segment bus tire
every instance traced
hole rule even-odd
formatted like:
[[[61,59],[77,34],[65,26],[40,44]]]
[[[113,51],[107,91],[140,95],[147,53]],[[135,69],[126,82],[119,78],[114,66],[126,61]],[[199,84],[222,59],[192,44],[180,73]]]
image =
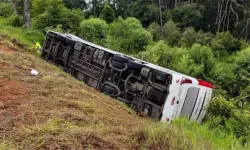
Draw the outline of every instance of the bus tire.
[[[116,89],[108,85],[105,85],[104,88],[104,93],[111,95],[115,94],[117,92]]]
[[[142,64],[138,63],[134,61],[129,61],[127,65],[128,65],[128,68],[135,69],[141,70],[140,69],[142,68]]]
[[[118,69],[123,69],[125,67],[124,64],[121,63],[116,61],[112,61],[112,66]]]
[[[121,63],[126,63],[130,60],[129,59],[119,55],[114,55],[113,60],[114,60]]]

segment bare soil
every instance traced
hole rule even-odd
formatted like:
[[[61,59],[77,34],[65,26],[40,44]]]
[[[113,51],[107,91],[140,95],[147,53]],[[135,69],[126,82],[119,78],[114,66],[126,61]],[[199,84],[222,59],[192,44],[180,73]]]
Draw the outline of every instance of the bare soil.
[[[11,49],[4,45],[0,45],[0,51],[2,51],[9,54],[16,52],[15,51]]]

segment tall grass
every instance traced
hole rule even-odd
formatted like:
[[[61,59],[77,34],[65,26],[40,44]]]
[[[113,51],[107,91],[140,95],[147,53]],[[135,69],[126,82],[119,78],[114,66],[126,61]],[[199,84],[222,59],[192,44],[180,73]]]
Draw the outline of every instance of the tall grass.
[[[190,122],[185,119],[181,118],[176,120],[171,124],[161,123],[155,123],[149,124],[141,129],[139,139],[145,139],[141,144],[142,148],[147,148],[166,149],[246,149],[250,149],[250,145],[246,143],[244,147],[239,140],[232,134],[227,134],[218,129],[209,129],[206,125],[202,125],[196,122]]]
[[[26,45],[31,46],[33,45],[32,41],[34,40],[39,42],[42,43],[44,39],[44,37],[43,33],[37,30],[30,29],[26,29],[21,27],[15,27],[8,25],[8,19],[6,18],[0,17],[0,35],[3,35],[8,36],[15,39],[19,42]]]

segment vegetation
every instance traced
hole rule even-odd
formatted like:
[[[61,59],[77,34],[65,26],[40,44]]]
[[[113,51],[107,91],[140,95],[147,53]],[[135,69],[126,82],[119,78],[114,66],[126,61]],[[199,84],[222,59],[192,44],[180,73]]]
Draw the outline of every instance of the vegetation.
[[[248,0],[211,0],[195,1],[189,0],[175,1],[163,0],[159,1],[149,0],[142,0],[132,1],[122,0],[114,1],[98,0],[86,1],[82,0],[78,1],[62,0],[34,0],[30,1],[31,23],[31,27],[27,29],[24,13],[23,4],[24,0],[17,0],[13,1],[5,0],[0,0],[0,34],[9,36],[17,43],[32,51],[33,41],[43,42],[44,36],[48,30],[55,30],[61,32],[70,32],[90,41],[104,46],[168,68],[191,76],[212,82],[215,86],[214,97],[210,105],[206,118],[201,125],[196,123],[189,123],[183,120],[177,120],[171,125],[165,125],[160,123],[150,124],[144,128],[138,129],[139,143],[139,148],[149,148],[153,146],[161,145],[160,149],[170,148],[177,149],[240,149],[249,148],[250,130],[249,126],[250,122],[249,110],[250,108],[250,53],[249,42],[250,36],[249,32],[250,4]],[[0,148],[11,146],[11,141],[3,139],[0,143]],[[13,8],[14,1],[16,5],[16,14]],[[64,122],[59,119],[54,119],[59,123]],[[47,120],[49,125],[51,120]],[[41,130],[34,129],[36,132]]]

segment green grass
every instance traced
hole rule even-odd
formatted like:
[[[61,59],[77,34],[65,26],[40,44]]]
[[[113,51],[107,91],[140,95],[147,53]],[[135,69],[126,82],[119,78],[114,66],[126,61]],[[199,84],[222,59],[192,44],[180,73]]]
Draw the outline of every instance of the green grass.
[[[44,39],[44,35],[40,31],[31,29],[27,29],[20,27],[15,27],[8,25],[8,19],[6,18],[0,17],[0,35],[8,36],[15,39],[22,44],[29,45],[27,46],[32,47],[33,43],[32,42],[33,40],[40,41],[38,42],[42,43]]]
[[[205,125],[200,124],[196,122],[190,122],[182,118],[175,120],[172,124],[160,123],[151,123],[142,128],[139,134],[143,140],[142,147],[147,149],[151,147],[155,147],[156,146],[161,149],[226,149],[224,150],[231,149],[250,149],[249,143],[244,146],[241,144],[240,140],[236,138],[233,134],[227,134],[223,132],[218,129],[210,129]]]

